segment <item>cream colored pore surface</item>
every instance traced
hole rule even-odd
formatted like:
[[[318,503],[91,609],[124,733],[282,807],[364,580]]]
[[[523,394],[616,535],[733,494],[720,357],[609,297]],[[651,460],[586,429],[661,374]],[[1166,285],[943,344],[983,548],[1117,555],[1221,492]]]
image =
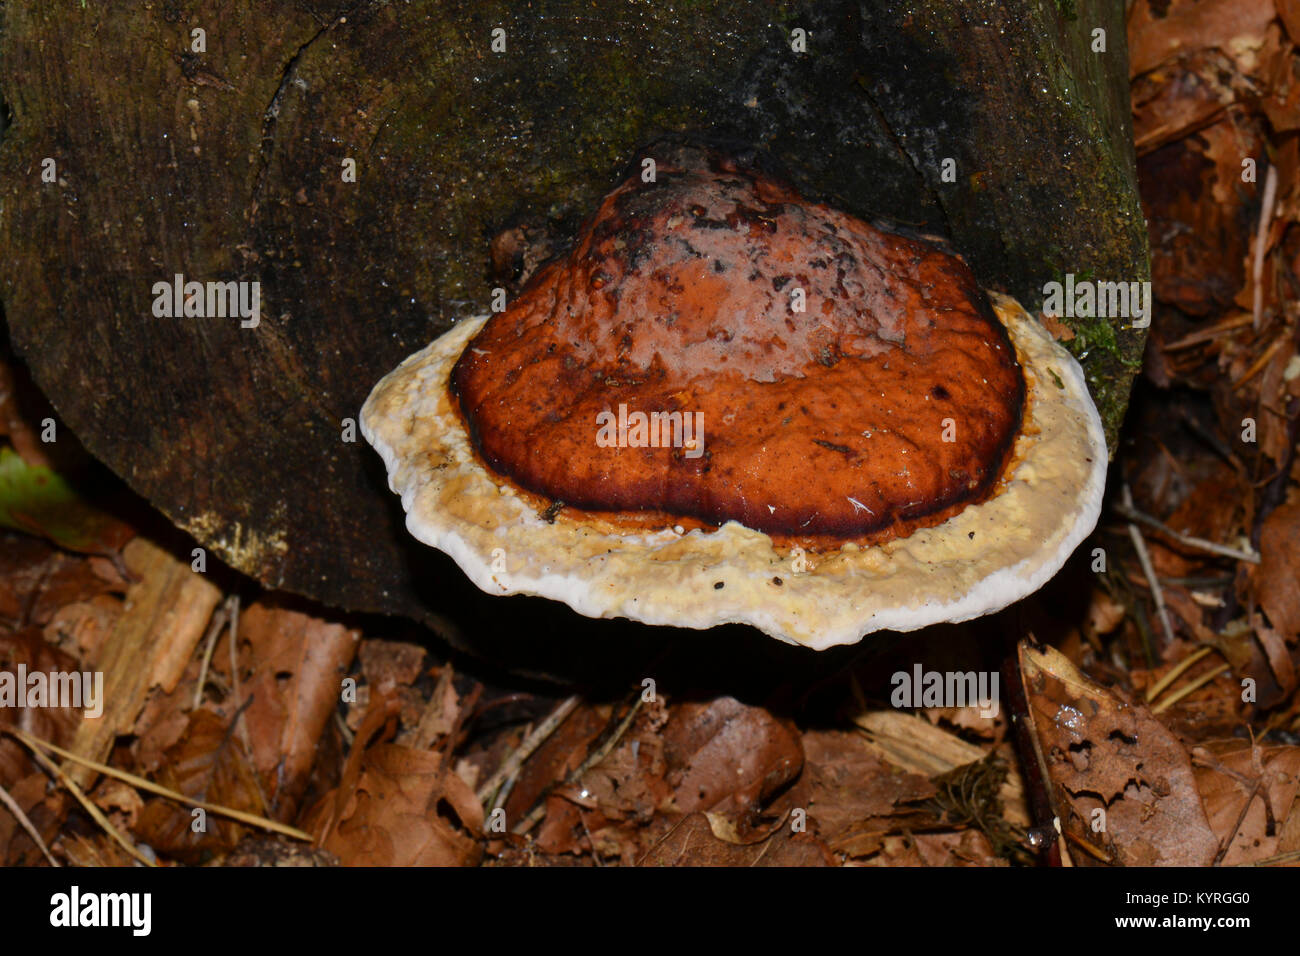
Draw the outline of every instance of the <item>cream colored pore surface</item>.
[[[475,584],[489,593],[538,595],[563,602],[591,617],[625,617],[652,624],[699,628],[734,622],[751,624],[777,639],[818,649],[853,642],[876,630],[908,631],[939,622],[959,621],[996,611],[1030,594],[1051,578],[1094,526],[1100,510],[1107,456],[1102,426],[1077,362],[1010,298],[991,295],[1024,367],[1028,396],[1025,422],[1002,491],[937,526],[873,547],[850,545],[830,554],[778,553],[767,535],[730,522],[715,530],[614,533],[562,512],[549,522],[479,461],[447,389],[450,370],[487,317],[465,320],[404,362],[375,387],[361,411],[362,432],[386,462],[390,488],[401,496],[409,530],[417,539],[450,555]],[[816,474],[795,475],[795,481],[816,481]]]

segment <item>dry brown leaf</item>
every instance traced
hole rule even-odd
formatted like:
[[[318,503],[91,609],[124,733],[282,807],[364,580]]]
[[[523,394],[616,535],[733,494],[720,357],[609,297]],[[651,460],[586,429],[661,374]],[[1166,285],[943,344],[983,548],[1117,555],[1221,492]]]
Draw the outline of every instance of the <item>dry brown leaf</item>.
[[[422,701],[418,718],[398,736],[397,742],[418,749],[427,749],[454,730],[461,718],[461,701],[454,685],[454,674],[451,664],[443,665],[439,678],[427,703]]]
[[[1280,838],[1300,792],[1300,746],[1265,746],[1237,739],[1210,742],[1193,749],[1196,779],[1210,823],[1222,846],[1220,863],[1225,866],[1258,861],[1290,849],[1280,845]]]
[[[67,858],[68,864],[75,867],[104,867],[125,868],[137,865],[136,860],[118,843],[107,834],[101,832],[88,835],[74,834],[61,836],[55,848]]]
[[[165,762],[156,778],[158,783],[194,799],[258,815],[265,815],[256,775],[237,733],[219,716],[206,708],[191,713],[188,726],[181,740],[167,750]],[[218,814],[201,812],[160,797],[147,799],[133,830],[137,837],[160,853],[191,863],[201,862],[208,856],[227,852],[236,845],[244,832],[244,827]]]
[[[1260,540],[1260,562],[1254,581],[1255,600],[1264,610],[1274,628],[1292,643],[1300,636],[1300,530],[1300,502],[1283,505],[1274,510],[1264,522]]]
[[[62,607],[78,601],[86,601],[98,595],[113,591],[114,587],[96,572],[87,558],[59,553],[53,556],[45,568],[37,595],[28,612],[30,623],[46,625]]]
[[[23,626],[32,622],[25,617],[49,565],[58,553],[50,543],[35,537],[0,528],[0,621],[9,622],[10,626]]]
[[[524,818],[548,790],[565,779],[569,773],[578,769],[586,758],[592,744],[609,723],[611,707],[580,705],[572,713],[527,761],[521,769],[504,807],[508,829]],[[576,852],[582,835],[563,830],[571,835],[545,852],[553,853]]]
[[[13,682],[13,689],[26,700],[27,687],[20,687],[17,682],[21,667],[30,682],[33,674],[84,672],[77,660],[43,639],[40,628],[31,627],[10,634],[0,633],[0,672],[9,675],[5,680]],[[70,742],[83,722],[83,709],[69,706],[0,706],[0,729],[12,726],[40,739],[64,746]],[[8,735],[0,733],[0,786],[7,786],[26,776],[33,767],[25,747]]]
[[[239,636],[248,672],[241,677],[242,700],[234,703],[237,707],[252,698],[243,716],[254,761],[271,808],[279,819],[289,819],[295,812],[316,755],[316,745],[340,698],[341,682],[357,650],[359,632],[300,612],[259,602],[252,605],[239,618]]]
[[[24,812],[48,845],[55,839],[62,817],[62,793],[49,793],[48,779],[43,771],[38,770],[15,782],[6,783],[5,787],[11,797]],[[43,865],[44,856],[25,830],[7,808],[0,808],[0,866],[20,866]],[[0,753],[0,773],[4,772],[3,757]],[[8,738],[0,737],[0,743]]]
[[[1093,589],[1088,611],[1087,626],[1092,635],[1107,635],[1114,631],[1123,621],[1127,615],[1127,608],[1123,603],[1114,599],[1103,589],[1098,587]]]
[[[1300,43],[1300,0],[1276,0],[1277,11],[1293,43]]]
[[[636,718],[616,747],[601,761],[585,773],[563,793],[572,799],[574,789],[587,796],[578,798],[583,805],[598,808],[607,819],[648,821],[672,792],[664,778],[669,769],[664,753],[664,742],[660,734],[667,715],[660,698],[653,703],[642,707]]]
[[[1058,651],[1021,642],[1019,658],[1031,729],[1035,734],[1047,777],[1055,787],[1054,804],[1063,827],[1068,827],[1075,836],[1100,848],[1112,861],[1126,865],[1209,865],[1218,846],[1200,801],[1188,754],[1175,737],[1142,705],[1130,703],[1084,676]]]
[[[1072,341],[1076,336],[1073,330],[1054,316],[1043,313],[1040,317],[1040,322],[1057,341],[1064,342]]]
[[[600,858],[618,858],[628,864],[636,862],[672,822],[656,812],[667,803],[672,791],[664,779],[668,771],[661,731],[669,716],[662,695],[652,701],[643,703],[627,730],[608,754],[571,783],[557,787],[546,803],[546,815],[536,834],[537,846],[547,854],[594,852]],[[573,757],[584,759],[588,749],[596,743],[592,738]]]
[[[810,828],[833,849],[843,849],[840,844],[857,828],[870,818],[891,816],[900,804],[933,796],[935,786],[923,776],[899,771],[885,764],[869,749],[861,734],[841,731],[811,731],[803,734],[805,773],[810,782],[808,814],[811,821]]]
[[[224,867],[271,867],[280,868],[287,867],[300,868],[331,867],[340,865],[337,857],[327,851],[306,845],[298,841],[276,836],[248,836],[236,848],[216,865]]]
[[[966,829],[959,832],[935,833],[921,833],[914,836],[917,852],[924,865],[933,867],[942,866],[1010,866],[1009,862],[997,856],[987,838],[981,831],[973,829]]]
[[[466,784],[444,764],[442,754],[380,743],[365,750],[358,780],[345,797],[338,820],[323,843],[323,848],[338,857],[344,865],[390,866],[464,866],[477,864],[481,856],[480,836],[484,820],[481,806]],[[328,805],[336,796],[330,793],[321,803]]]
[[[1156,15],[1149,0],[1138,0],[1129,17],[1129,49],[1130,75],[1138,76],[1180,56],[1208,48],[1217,48],[1234,58],[1242,72],[1248,73],[1266,39],[1266,30],[1277,14],[1272,0],[1174,0],[1160,17]]]
[[[664,733],[664,754],[669,767],[667,782],[673,789],[673,806],[682,813],[707,810],[730,818],[741,834],[758,827],[768,799],[798,777],[804,762],[798,733],[763,709],[745,705],[726,696],[707,703],[688,702],[674,707]]]
[[[368,638],[360,649],[359,655],[362,671],[368,683],[375,686],[391,685],[395,687],[414,683],[422,673],[426,649],[416,644]]]
[[[134,826],[140,812],[144,806],[144,802],[139,792],[124,782],[112,777],[105,776],[90,794],[92,801],[103,811],[117,814],[119,822],[128,829]]]

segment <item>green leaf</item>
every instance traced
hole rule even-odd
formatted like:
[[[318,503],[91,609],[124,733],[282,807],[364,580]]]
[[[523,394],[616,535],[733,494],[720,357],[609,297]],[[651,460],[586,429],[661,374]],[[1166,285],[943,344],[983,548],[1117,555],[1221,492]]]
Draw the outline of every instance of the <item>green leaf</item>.
[[[0,449],[0,525],[44,538],[65,549],[82,553],[109,554],[117,552],[135,533],[129,526],[89,504],[58,474],[46,467],[28,465],[12,448],[4,447]]]

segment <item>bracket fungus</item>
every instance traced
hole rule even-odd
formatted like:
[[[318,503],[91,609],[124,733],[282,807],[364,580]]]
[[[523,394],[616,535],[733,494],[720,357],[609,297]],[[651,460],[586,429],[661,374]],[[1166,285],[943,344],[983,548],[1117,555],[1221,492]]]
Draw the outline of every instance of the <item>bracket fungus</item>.
[[[891,232],[804,198],[772,175],[712,151],[679,146],[659,161],[653,182],[634,174],[605,198],[567,254],[542,267],[505,311],[462,321],[381,380],[362,408],[362,433],[382,456],[414,537],[445,552],[485,592],[534,594],[565,602],[581,614],[695,628],[742,621],[786,642],[822,649],[883,629],[904,631],[997,611],[1043,586],[1096,524],[1108,461],[1102,426],[1078,365],[1012,298],[982,291],[964,261],[925,241]]]

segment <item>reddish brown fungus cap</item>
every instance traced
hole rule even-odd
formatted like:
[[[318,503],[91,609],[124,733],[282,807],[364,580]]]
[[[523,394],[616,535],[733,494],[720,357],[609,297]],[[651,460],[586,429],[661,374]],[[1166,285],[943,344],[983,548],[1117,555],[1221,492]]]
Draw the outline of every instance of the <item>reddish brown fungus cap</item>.
[[[462,322],[379,383],[362,412],[363,433],[383,455],[415,536],[447,552],[485,590],[539,594],[566,601],[582,613],[696,627],[743,620],[788,641],[824,648],[881,628],[907,629],[994,611],[1043,584],[1095,523],[1106,463],[1101,428],[1077,364],[1010,299],[986,296],[962,261],[925,242],[881,230],[822,204],[810,203],[776,180],[711,152],[682,148],[660,155],[653,183],[634,175],[606,197],[567,255],[543,268],[503,314]]]
[[[686,149],[658,167],[654,184],[635,175],[606,198],[568,255],[541,271],[513,304],[479,330],[457,363],[451,380],[477,448],[490,466],[529,491],[588,510],[664,513],[717,525],[730,520],[769,534],[881,540],[942,519],[987,494],[998,478],[1022,417],[1023,380],[1007,335],[965,263],[924,243],[884,232],[824,205],[812,204],[770,179],[716,155]],[[606,411],[614,417],[604,443],[598,443],[597,419]],[[685,445],[685,426],[702,446],[695,455]]]

